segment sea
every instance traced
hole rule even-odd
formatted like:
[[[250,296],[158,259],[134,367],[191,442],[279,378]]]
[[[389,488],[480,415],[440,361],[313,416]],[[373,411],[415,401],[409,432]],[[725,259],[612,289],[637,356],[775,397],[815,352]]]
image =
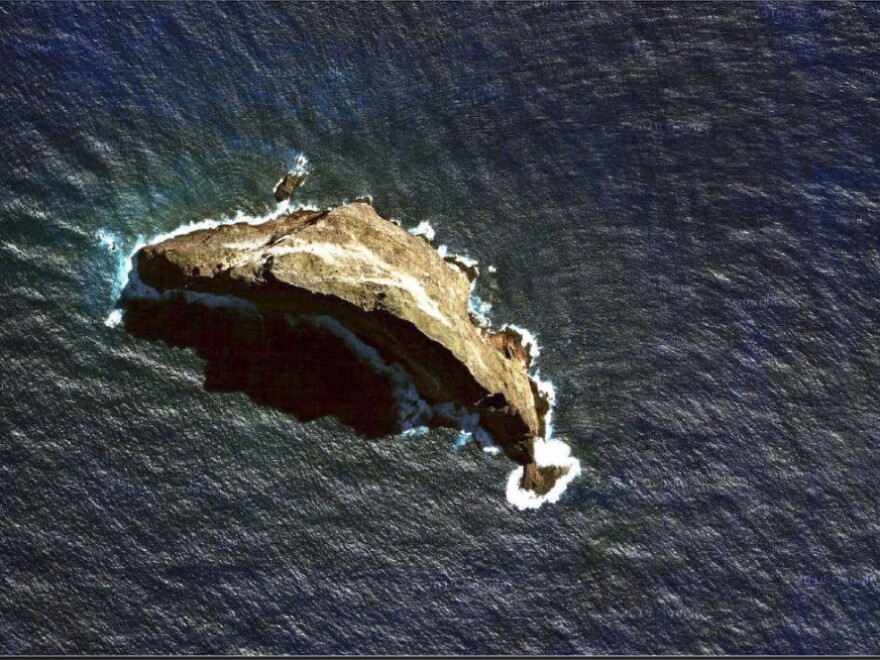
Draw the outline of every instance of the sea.
[[[880,5],[867,3],[303,2],[162,3],[3,2],[0,16],[0,654],[867,654],[880,652]],[[205,362],[193,351],[127,333],[118,301],[135,247],[195,223],[258,219],[278,212],[271,188],[285,172],[298,168],[310,175],[288,204],[323,209],[369,195],[380,214],[410,229],[436,232],[435,243],[481,264],[473,300],[494,324],[528,328],[541,347],[535,369],[555,390],[552,438],[579,470],[552,500],[524,504],[510,493],[511,461],[445,428],[366,439],[332,416],[305,421],[239,393],[205,389]]]

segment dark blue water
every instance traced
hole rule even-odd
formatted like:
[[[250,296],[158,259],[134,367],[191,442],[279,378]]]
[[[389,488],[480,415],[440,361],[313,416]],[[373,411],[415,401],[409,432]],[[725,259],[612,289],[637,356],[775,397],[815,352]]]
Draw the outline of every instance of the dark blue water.
[[[0,4],[0,653],[877,653],[880,636],[879,503],[880,266],[880,6],[865,4],[109,4]],[[100,230],[116,237],[123,253],[143,239],[195,220],[271,210],[271,187],[299,154],[307,155],[313,175],[297,197],[325,207],[369,192],[381,212],[411,226],[430,220],[442,242],[498,269],[481,277],[477,292],[497,318],[532,329],[542,342],[541,370],[557,385],[556,435],[571,445],[584,470],[556,504],[520,512],[504,498],[510,462],[468,446],[456,452],[452,431],[369,442],[330,418],[305,424],[240,395],[205,392],[203,365],[194,352],[141,340],[103,324],[116,296],[118,257],[98,240]]]

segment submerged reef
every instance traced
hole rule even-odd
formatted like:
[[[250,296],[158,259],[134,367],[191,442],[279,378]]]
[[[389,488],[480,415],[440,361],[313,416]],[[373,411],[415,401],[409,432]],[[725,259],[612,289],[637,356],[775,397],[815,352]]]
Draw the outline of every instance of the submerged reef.
[[[243,222],[190,231],[141,248],[136,252],[123,297],[126,329],[136,335],[194,348],[207,360],[206,388],[217,390],[244,390],[259,402],[287,411],[304,420],[332,414],[364,435],[379,436],[424,426],[445,426],[468,431],[485,444],[495,444],[523,468],[518,486],[538,494],[547,492],[564,470],[535,463],[535,439],[544,437],[549,396],[527,372],[533,356],[522,334],[509,327],[494,333],[468,309],[475,269],[438,253],[430,242],[379,216],[369,202],[358,202],[327,210],[288,211],[259,224]],[[274,192],[287,195],[303,181],[286,176]]]

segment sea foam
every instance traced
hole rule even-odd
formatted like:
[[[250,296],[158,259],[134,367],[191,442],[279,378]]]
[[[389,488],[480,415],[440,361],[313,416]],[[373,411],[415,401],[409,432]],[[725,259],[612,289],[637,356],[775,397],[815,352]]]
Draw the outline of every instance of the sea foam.
[[[408,230],[410,234],[417,236],[421,236],[427,239],[429,242],[433,241],[436,234],[436,231],[428,221],[421,221],[418,226],[412,229]]]
[[[522,469],[518,468],[512,471],[507,479],[506,495],[509,502],[521,510],[536,509],[546,503],[556,503],[571,481],[581,473],[580,461],[571,456],[571,446],[557,439],[535,439],[535,457],[537,465],[541,467],[552,466],[567,468],[567,472],[558,478],[551,489],[545,495],[540,495],[532,491],[521,488]]]

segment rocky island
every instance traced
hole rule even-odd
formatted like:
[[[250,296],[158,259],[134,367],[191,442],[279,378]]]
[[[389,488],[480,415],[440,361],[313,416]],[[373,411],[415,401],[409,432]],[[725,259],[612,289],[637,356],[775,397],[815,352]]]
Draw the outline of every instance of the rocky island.
[[[409,411],[394,418],[398,427],[413,423],[461,428],[463,419],[489,436],[511,459],[524,466],[520,486],[539,493],[551,488],[559,469],[538,466],[535,461],[535,439],[544,435],[544,419],[550,403],[526,371],[532,358],[519,332],[509,327],[494,333],[480,324],[468,307],[473,269],[443,256],[426,240],[379,216],[369,202],[356,202],[329,210],[289,212],[260,224],[236,223],[186,233],[139,249],[133,260],[133,279],[140,288],[154,290],[166,303],[177,294],[240,300],[280,326],[322,328],[337,337],[336,348],[325,342],[300,345],[316,354],[314,366],[323,370],[317,381],[347,380],[356,383],[352,396],[366,402],[361,412],[349,410],[348,420],[357,420],[372,408],[395,408],[394,397],[375,399],[374,388],[355,373],[365,363],[371,363],[392,389],[405,390],[409,397]],[[360,354],[357,368],[352,362],[336,365],[338,347],[344,345]],[[333,386],[317,384],[310,390],[312,400],[331,397]],[[156,307],[141,308],[141,320],[156,321]],[[183,307],[164,317],[176,324],[187,314]],[[217,341],[202,334],[201,345],[205,351],[216,349]],[[128,306],[137,306],[138,298],[129,292]],[[293,188],[299,181],[290,181],[275,190]],[[241,367],[227,364],[226,373]]]

